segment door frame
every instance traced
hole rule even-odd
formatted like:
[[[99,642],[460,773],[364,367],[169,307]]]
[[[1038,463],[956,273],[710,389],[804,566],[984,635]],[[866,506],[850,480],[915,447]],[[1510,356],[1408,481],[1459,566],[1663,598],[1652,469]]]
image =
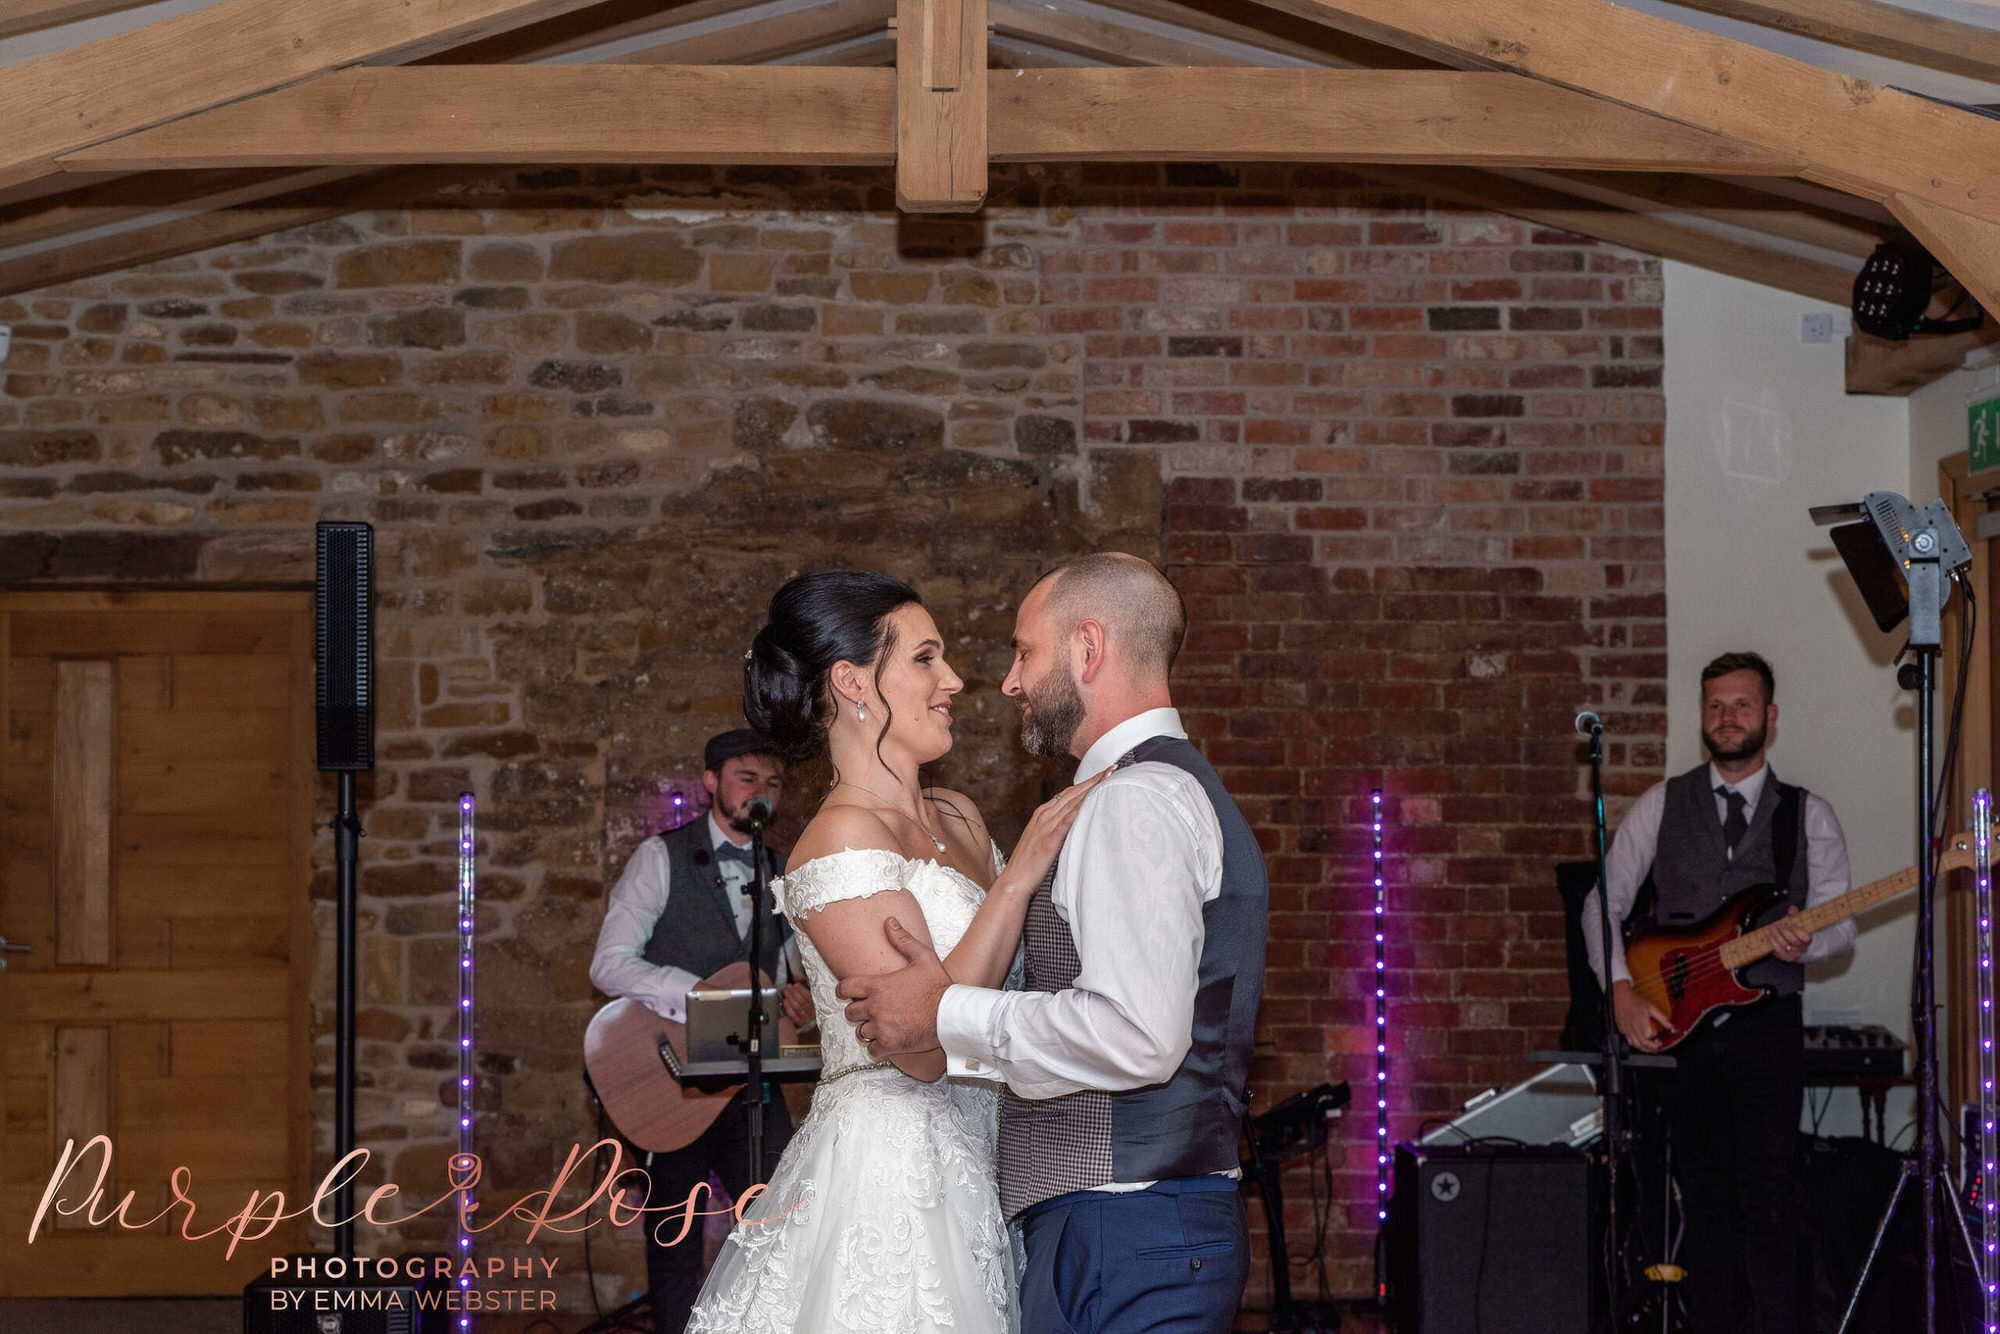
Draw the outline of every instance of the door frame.
[[[1979,1058],[1977,982],[1977,920],[1969,876],[1955,875],[1943,879],[1938,911],[1943,923],[1944,976],[1939,980],[1946,1041],[1939,1055],[1945,1064],[1946,1112],[1956,1126],[1958,1108],[1975,1096]],[[1985,613],[1976,628],[1967,672],[1960,749],[1951,778],[1959,808],[1945,824],[1947,836],[1969,825],[1970,794],[1978,788],[1993,789],[1995,744],[1993,687],[1995,624],[2000,614],[1991,597],[2000,556],[2000,540],[1983,542],[1972,536],[1973,560],[1967,572],[1974,592]],[[1993,478],[1969,479],[1969,454],[1963,451],[1939,461],[1939,492],[1960,529],[1970,537],[1990,506],[1985,496]],[[1946,610],[1943,665],[1944,701],[1955,700],[1961,687],[1957,677],[1964,630],[1963,601],[1955,598]],[[1940,729],[1949,725],[1949,713],[1940,709]]]

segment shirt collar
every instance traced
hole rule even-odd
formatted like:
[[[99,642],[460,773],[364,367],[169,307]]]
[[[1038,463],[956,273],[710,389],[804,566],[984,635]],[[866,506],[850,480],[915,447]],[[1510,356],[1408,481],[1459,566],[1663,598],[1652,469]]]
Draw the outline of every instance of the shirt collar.
[[[1768,762],[1760,765],[1757,770],[1734,784],[1722,778],[1712,761],[1709,767],[1711,790],[1717,786],[1731,787],[1743,796],[1748,811],[1755,811],[1767,778],[1771,771]]]
[[[712,852],[718,849],[726,842],[741,848],[749,848],[750,840],[746,837],[739,841],[732,831],[726,830],[717,820],[712,806],[707,818]]]
[[[1169,736],[1183,740],[1187,736],[1176,709],[1169,707],[1143,711],[1115,725],[1090,746],[1080,761],[1073,781],[1081,782],[1110,767],[1129,750],[1144,741],[1157,736]]]

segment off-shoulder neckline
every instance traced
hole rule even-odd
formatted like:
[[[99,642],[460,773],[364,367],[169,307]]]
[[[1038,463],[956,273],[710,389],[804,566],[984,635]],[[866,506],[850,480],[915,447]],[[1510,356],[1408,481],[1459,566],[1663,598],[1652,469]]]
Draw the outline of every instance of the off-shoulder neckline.
[[[906,856],[893,849],[844,847],[840,850],[813,858],[795,868],[788,868],[779,880],[788,880],[822,863],[846,856],[863,855],[891,858],[905,865],[926,866],[955,875],[976,887],[978,883],[974,878],[948,864],[940,862],[936,857],[924,858]],[[997,845],[989,839],[989,846],[997,850]]]

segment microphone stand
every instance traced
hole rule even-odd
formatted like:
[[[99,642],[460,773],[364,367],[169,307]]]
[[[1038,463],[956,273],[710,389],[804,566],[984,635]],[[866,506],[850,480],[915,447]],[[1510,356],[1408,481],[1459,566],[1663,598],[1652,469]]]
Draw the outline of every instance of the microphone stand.
[[[748,1180],[753,1186],[764,1183],[764,1115],[769,1094],[763,1079],[764,1054],[761,1040],[766,1030],[765,995],[761,970],[762,947],[767,918],[768,867],[763,835],[772,811],[768,802],[760,798],[752,801],[746,812],[751,828],[753,910],[748,938],[750,983],[748,1039],[746,1049],[748,1068],[743,1094],[747,1112],[749,1167]]]
[[[1607,1171],[1607,1312],[1612,1330],[1618,1327],[1622,1306],[1623,1255],[1620,1223],[1619,1160],[1623,1151],[1622,1111],[1624,1098],[1622,1057],[1612,978],[1613,936],[1608,900],[1606,817],[1603,790],[1603,724],[1596,716],[1587,714],[1578,719],[1578,728],[1589,736],[1600,917],[1600,957],[1603,962],[1602,1008],[1603,1014],[1602,1059],[1605,1079],[1601,1087]]]

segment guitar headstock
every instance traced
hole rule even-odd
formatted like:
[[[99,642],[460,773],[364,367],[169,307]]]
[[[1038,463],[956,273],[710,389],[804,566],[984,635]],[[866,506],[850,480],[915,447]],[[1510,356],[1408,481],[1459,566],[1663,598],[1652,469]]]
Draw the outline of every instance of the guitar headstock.
[[[1968,830],[1949,837],[1943,847],[1938,867],[1940,873],[1960,869],[1969,869],[1975,866],[1977,851],[1974,832]]]

